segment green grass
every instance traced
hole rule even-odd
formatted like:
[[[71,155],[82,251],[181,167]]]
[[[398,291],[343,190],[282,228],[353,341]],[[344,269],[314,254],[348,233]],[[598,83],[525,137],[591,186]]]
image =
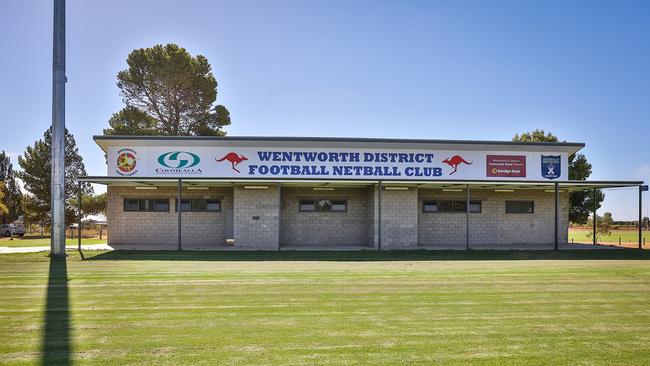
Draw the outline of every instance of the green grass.
[[[64,261],[51,261],[42,253],[0,255],[0,364],[165,365],[341,365],[484,364],[488,365],[527,364],[646,364],[650,357],[650,310],[650,252],[634,250],[607,250],[603,251],[519,252],[267,252],[87,252],[83,262],[75,252]]]
[[[620,237],[622,243],[633,243],[638,244],[638,231],[634,230],[612,230],[611,235],[598,238],[601,243],[618,243],[619,237]],[[569,243],[573,239],[577,243],[591,243],[592,239],[590,236],[585,235],[592,232],[591,231],[571,229],[569,229]],[[643,236],[646,240],[646,244],[650,246],[650,231],[643,231]]]
[[[14,237],[13,241],[8,238],[4,238],[0,239],[0,246],[9,247],[25,247],[50,246],[50,238],[26,238]],[[82,238],[82,245],[101,244],[106,244],[106,239],[102,239]],[[66,245],[77,245],[78,243],[77,238],[73,239],[66,239]]]

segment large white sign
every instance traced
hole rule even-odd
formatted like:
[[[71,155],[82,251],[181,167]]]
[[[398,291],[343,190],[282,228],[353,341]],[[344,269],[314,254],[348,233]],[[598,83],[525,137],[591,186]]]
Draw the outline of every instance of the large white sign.
[[[349,179],[414,180],[458,179],[469,180],[567,180],[567,153],[472,151],[436,150],[339,149],[236,147],[190,147],[131,146],[127,147],[110,147],[108,155],[108,176],[148,177],[255,178],[281,179],[286,178],[304,178],[336,180]]]

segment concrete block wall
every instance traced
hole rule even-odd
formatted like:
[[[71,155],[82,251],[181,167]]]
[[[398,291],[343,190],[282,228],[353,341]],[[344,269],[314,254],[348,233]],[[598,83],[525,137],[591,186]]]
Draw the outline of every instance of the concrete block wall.
[[[369,228],[371,224],[371,207],[375,203],[369,200],[369,188],[356,188],[338,187],[331,191],[314,191],[311,187],[301,188],[282,187],[281,236],[281,246],[370,246]],[[299,201],[304,199],[312,200],[316,199],[347,200],[347,212],[299,212]]]
[[[433,245],[444,246],[444,248],[453,248],[464,249],[466,246],[466,213],[423,213],[423,202],[429,200],[441,199],[442,200],[466,200],[466,192],[444,192],[440,189],[419,189],[418,194],[418,245]],[[470,223],[475,216],[483,214],[470,213]]]
[[[362,188],[338,188],[333,191],[314,191],[310,188],[288,188],[269,185],[265,190],[248,190],[241,187],[212,187],[208,190],[183,190],[183,198],[217,198],[221,200],[221,212],[182,212],[183,248],[190,249],[224,247],[226,237],[235,237],[235,248],[277,250],[281,244],[289,246],[377,246],[379,239],[379,192],[377,186]],[[471,200],[482,200],[482,213],[470,213],[470,246],[476,244],[496,245],[503,244],[552,244],[554,240],[554,193],[541,190],[517,190],[513,192],[499,192],[471,189]],[[432,199],[454,199],[465,200],[465,192],[444,192],[440,189],[419,189],[411,188],[407,191],[382,191],[382,218],[381,233],[382,249],[413,249],[419,246],[462,249],[465,245],[465,213],[422,213],[422,201]],[[174,207],[177,187],[160,187],[156,190],[136,190],[132,187],[108,186],[107,218],[109,230],[108,243],[113,245],[152,246],[159,248],[175,249],[177,245],[177,214]],[[299,213],[298,202],[302,198],[348,199],[348,213]],[[170,212],[123,212],[123,198],[165,198],[170,200]],[[535,214],[505,214],[505,200],[535,200]],[[560,243],[568,242],[568,193],[561,193],[559,236]]]
[[[418,240],[418,189],[411,187],[406,191],[388,190],[383,190],[381,202],[381,249],[413,249],[417,248]]]
[[[133,187],[107,186],[107,221],[109,229],[108,245],[144,246],[154,246],[158,248],[177,249],[177,212],[175,212],[176,187],[159,187],[155,190],[137,190]],[[231,187],[211,187],[207,190],[189,190],[182,188],[182,199],[201,198],[221,199],[221,212],[182,212],[182,239],[183,247],[189,249],[218,247],[224,245],[228,229],[226,225],[226,216],[233,204],[233,193]],[[124,198],[149,198],[168,199],[170,203],[169,212],[123,212]]]
[[[554,240],[554,205],[555,193],[539,190],[517,190],[513,192],[495,192],[491,190],[470,190],[470,199],[482,201],[482,213],[470,213],[470,244],[506,245],[511,244],[552,244]],[[465,192],[444,192],[440,189],[420,189],[419,197],[418,230],[418,244],[424,246],[436,246],[460,248],[465,246],[465,229],[466,217],[465,213],[422,213],[422,201],[434,199],[451,200],[456,199],[465,200]],[[566,243],[568,239],[568,218],[569,202],[567,193],[560,193],[560,215],[558,237],[560,243]],[[506,200],[534,200],[534,214],[505,214],[505,204]]]
[[[235,186],[233,190],[234,206],[234,231],[235,247],[245,249],[270,250],[279,250],[280,216],[280,197],[281,191],[279,186],[267,185],[268,189],[245,189],[244,186]]]

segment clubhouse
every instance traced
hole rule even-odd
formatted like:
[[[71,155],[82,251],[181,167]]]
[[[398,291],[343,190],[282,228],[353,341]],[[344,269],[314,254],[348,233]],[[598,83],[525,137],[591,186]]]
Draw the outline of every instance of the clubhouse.
[[[567,245],[569,220],[569,194],[573,191],[593,191],[598,188],[643,187],[641,181],[571,181],[568,174],[568,158],[585,146],[581,143],[563,142],[553,143],[354,138],[245,137],[94,136],[95,141],[107,155],[107,175],[82,177],[82,181],[107,185],[108,245],[123,249],[215,250],[410,249],[552,249]]]

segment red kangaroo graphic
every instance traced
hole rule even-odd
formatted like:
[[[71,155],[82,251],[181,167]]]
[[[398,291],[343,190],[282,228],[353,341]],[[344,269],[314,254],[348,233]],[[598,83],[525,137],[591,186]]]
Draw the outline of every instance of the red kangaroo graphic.
[[[236,170],[236,165],[237,165],[243,161],[249,160],[244,156],[233,152],[230,152],[220,159],[214,159],[218,162],[221,162],[225,160],[229,161],[232,165],[232,169],[239,173],[241,172],[237,169]]]
[[[453,171],[449,174],[452,175],[456,172],[459,165],[463,163],[466,164],[471,165],[472,163],[465,160],[460,156],[458,155],[454,155],[453,157],[443,160],[443,163],[445,163],[449,165],[453,168]]]

